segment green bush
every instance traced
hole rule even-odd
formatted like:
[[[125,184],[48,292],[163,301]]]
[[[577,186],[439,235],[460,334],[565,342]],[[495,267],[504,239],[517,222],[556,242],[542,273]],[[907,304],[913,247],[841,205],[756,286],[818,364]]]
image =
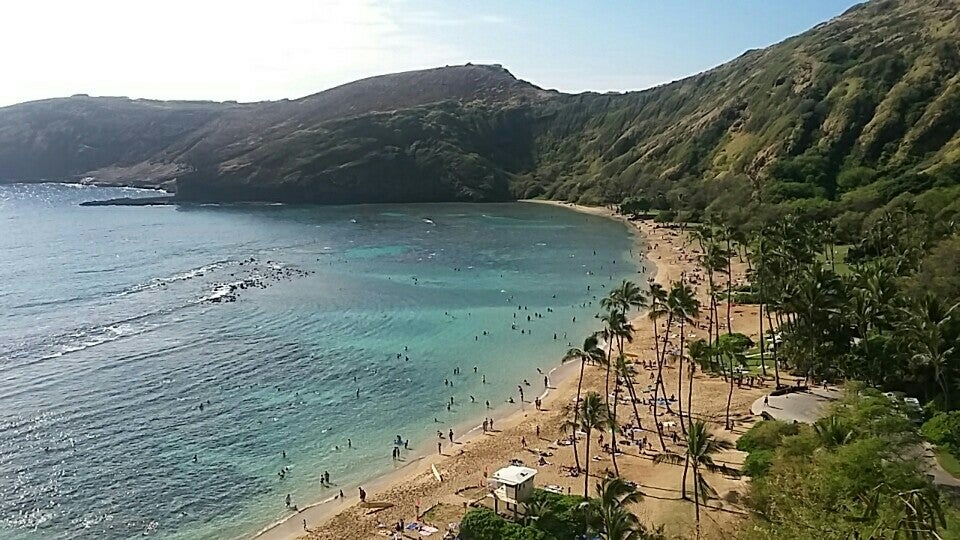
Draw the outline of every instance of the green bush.
[[[774,459],[774,451],[765,449],[757,449],[750,452],[744,461],[741,471],[744,475],[756,478],[764,475],[770,468]]]
[[[784,436],[791,435],[796,435],[799,431],[799,425],[775,420],[766,420],[758,423],[753,426],[741,437],[737,441],[736,445],[737,449],[743,451],[751,453],[758,450],[772,450],[779,446]]]
[[[960,454],[960,411],[952,411],[937,414],[922,425],[921,432],[925,438],[934,444],[944,447],[954,454]]]
[[[501,537],[503,530],[507,523],[506,521],[491,510],[484,507],[470,510],[463,518],[460,525],[460,537],[466,540],[493,540]]]
[[[570,538],[576,535],[585,534],[585,521],[584,511],[581,505],[584,499],[580,496],[556,494],[542,490],[535,490],[531,497],[531,503],[536,504],[540,501],[544,501],[546,512],[537,520],[537,528],[556,538]]]

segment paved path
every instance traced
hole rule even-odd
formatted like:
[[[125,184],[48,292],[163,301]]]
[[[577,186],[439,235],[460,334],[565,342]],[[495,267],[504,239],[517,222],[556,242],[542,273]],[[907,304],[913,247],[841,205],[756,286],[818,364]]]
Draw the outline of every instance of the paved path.
[[[775,419],[788,422],[797,421],[807,423],[812,423],[825,414],[829,404],[838,400],[842,395],[842,391],[835,388],[824,389],[820,387],[806,391],[788,394],[781,396],[768,396],[769,403],[764,405],[764,398],[757,399],[751,407],[751,413],[758,416],[765,412]],[[954,477],[947,472],[939,465],[931,445],[924,443],[922,447],[922,457],[928,464],[927,474],[931,476],[935,484],[956,487],[960,488],[960,479]]]
[[[819,387],[803,392],[790,393],[780,396],[769,396],[769,403],[765,405],[764,398],[757,399],[751,407],[751,413],[760,416],[764,411],[775,419],[789,422],[796,421],[807,423],[813,423],[824,414],[828,405],[842,397],[842,391],[835,388],[824,389]]]

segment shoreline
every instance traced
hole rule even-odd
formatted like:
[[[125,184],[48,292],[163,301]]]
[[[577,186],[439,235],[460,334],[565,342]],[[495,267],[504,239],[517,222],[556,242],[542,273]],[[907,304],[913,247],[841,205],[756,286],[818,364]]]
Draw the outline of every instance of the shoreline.
[[[302,520],[306,519],[312,531],[325,525],[332,519],[358,505],[356,499],[347,495],[343,501],[331,496],[309,504],[287,516],[266,526],[248,538],[256,540],[290,540],[300,538],[310,531],[303,531]],[[447,459],[454,457],[446,452],[441,455],[433,454],[428,446],[406,456],[404,464],[391,471],[376,475],[362,484],[369,499],[425,473],[432,473],[431,466],[435,466],[442,471],[441,466]],[[657,266],[645,257],[646,245],[642,230],[625,218],[603,207],[589,207],[554,201],[532,200],[519,200],[518,203],[544,204],[564,208],[571,211],[618,221],[624,224],[632,238],[631,261],[637,264],[644,279],[656,277]],[[518,410],[515,404],[503,404],[486,411],[484,417],[496,418],[497,433],[522,424],[532,412],[537,412],[532,399],[524,402]],[[550,385],[537,396],[542,400],[544,409],[563,397],[561,390],[578,371],[576,362],[555,364],[547,373]],[[458,456],[464,454],[464,447],[483,440],[482,418],[465,421],[453,427],[459,435],[456,444],[461,448]],[[355,490],[358,486],[350,484],[335,489]],[[423,505],[423,511],[430,505]]]
[[[577,461],[573,447],[557,444],[564,436],[565,410],[577,396],[579,361],[557,366],[541,410],[528,407],[497,419],[496,432],[484,434],[475,429],[455,444],[446,446],[443,455],[425,455],[364,485],[371,505],[360,505],[354,492],[343,501],[294,514],[255,535],[256,540],[284,540],[303,537],[312,540],[381,540],[398,521],[410,522],[418,509],[423,521],[441,530],[457,525],[469,505],[485,496],[488,474],[515,459],[537,469],[537,486],[548,486],[579,495],[589,483],[611,470],[611,457],[593,441],[590,463],[579,462],[589,468],[589,476],[570,476],[565,469]],[[637,482],[645,497],[632,508],[644,525],[663,526],[669,537],[691,537],[695,532],[694,506],[680,496],[683,467],[655,463],[654,458],[661,450],[648,406],[630,408],[628,399],[620,395],[622,424],[643,422],[635,434],[649,446],[622,444],[617,460],[621,477]],[[698,248],[690,242],[689,233],[658,225],[649,220],[632,222],[604,207],[588,207],[553,201],[519,201],[552,205],[625,223],[633,237],[633,261],[639,260],[645,277],[665,286],[684,278],[704,306],[708,298],[698,260]],[[750,412],[750,405],[769,391],[772,380],[735,388],[729,410],[734,429],[724,429],[729,384],[718,376],[697,370],[693,377],[695,401],[682,409],[692,408],[692,416],[707,422],[715,437],[733,443],[756,418]],[[739,502],[748,489],[746,479],[705,472],[704,477],[720,496],[699,508],[706,516],[702,539],[730,538],[748,512]],[[653,325],[643,309],[630,318],[634,326],[633,341],[625,345],[624,353],[632,358],[635,373],[633,383],[637,395],[646,397],[646,386],[655,379],[654,336],[662,343],[665,336],[665,320]],[[756,338],[758,313],[755,306],[732,305],[731,330]],[[685,397],[690,377],[680,373],[675,356],[663,363],[665,392]],[[664,425],[665,450],[683,453],[683,449],[673,437],[678,434],[676,411],[660,411],[659,421]],[[583,392],[605,392],[605,370],[589,365],[583,372]],[[716,462],[740,468],[746,454],[730,449],[717,456]],[[695,322],[685,329],[689,339],[706,336],[706,312],[702,312]],[[733,261],[735,281],[744,279],[748,265]],[[679,337],[679,328],[672,326],[669,341]],[[441,483],[433,476],[432,465],[444,476]],[[577,445],[582,453],[584,440],[580,438]],[[725,328],[722,316],[717,325]],[[309,520],[304,531],[302,519]]]

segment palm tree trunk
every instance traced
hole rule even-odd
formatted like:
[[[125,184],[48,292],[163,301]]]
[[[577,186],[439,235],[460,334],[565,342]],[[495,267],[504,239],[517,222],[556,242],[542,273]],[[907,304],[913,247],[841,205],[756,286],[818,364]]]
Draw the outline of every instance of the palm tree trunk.
[[[611,420],[610,432],[611,436],[611,457],[615,473],[618,478],[620,475],[616,456],[617,450],[617,441],[616,434],[618,425],[616,418],[616,412],[618,401],[618,390],[615,385],[614,394],[613,417]]]
[[[684,470],[682,477],[681,486],[681,495],[682,499],[688,499],[686,491],[688,470],[690,467],[690,463],[689,454],[685,455]]]
[[[696,526],[695,538],[699,540],[701,536],[700,519],[699,485],[699,472],[695,464],[693,468],[694,484],[695,520],[695,528]]]
[[[628,371],[625,375],[625,379],[631,401],[632,407],[637,425],[637,428],[640,429],[642,425],[641,419],[637,405],[637,398],[636,391],[634,387],[634,383]]]
[[[732,257],[730,253],[731,245],[728,237],[727,244],[727,307],[726,311],[727,327],[727,333],[732,335],[732,321],[731,317],[732,297]]]
[[[666,400],[666,391],[663,382],[662,369],[665,362],[666,349],[669,337],[669,330],[672,323],[672,316],[668,316],[668,321],[663,340],[663,349],[659,354],[657,379],[655,385],[653,409],[653,414],[658,435],[659,440],[661,445],[662,451],[666,451],[666,448],[663,436],[662,428],[658,420],[658,396],[661,389]],[[658,348],[660,344],[655,344]]]
[[[696,366],[692,358],[688,363],[691,372],[688,377],[688,397],[687,406],[688,428],[692,423],[692,397],[694,377]]]
[[[760,242],[760,259],[758,266],[757,282],[759,293],[759,308],[758,312],[759,326],[759,348],[762,373],[763,378],[767,376],[765,360],[763,322],[764,294],[764,280],[762,264],[763,260],[762,236]]]
[[[775,388],[779,389],[780,385],[778,354],[774,329],[773,326],[769,306],[766,313],[768,323],[772,336],[771,342],[772,344],[772,352],[774,364],[775,378]]]
[[[683,417],[682,392],[683,388],[682,384],[683,380],[682,375],[683,371],[684,349],[685,335],[684,337],[685,324],[685,320],[681,317],[680,326],[680,351],[678,365],[678,386],[677,390],[678,406],[678,413],[682,431],[685,436],[687,432]]]
[[[572,437],[574,458],[575,458],[575,464],[578,470],[581,470],[578,449],[577,451],[576,436],[577,427],[579,424],[579,413],[581,397],[582,384],[586,361],[585,358],[581,358],[581,369],[578,384],[576,400],[574,424]]]
[[[584,485],[584,498],[589,498],[589,493],[588,489],[589,481],[590,450],[591,429],[586,429],[585,458]]]
[[[612,342],[612,338],[608,337],[607,340],[607,352],[606,357],[607,363],[606,367],[605,384],[605,392],[604,396],[605,402],[609,409],[609,383],[611,367]]]
[[[731,354],[730,361],[730,366],[729,387],[728,398],[726,407],[725,420],[725,429],[729,430],[731,429],[730,420],[730,409],[731,405],[734,381],[733,364],[734,359]]]
[[[664,336],[663,337],[663,349],[660,354],[661,362],[658,368],[658,379],[657,381],[666,399],[666,390],[662,376],[662,367],[665,363],[667,358],[666,355],[669,342],[669,337],[671,326],[672,328],[673,314],[668,314],[667,323]]]

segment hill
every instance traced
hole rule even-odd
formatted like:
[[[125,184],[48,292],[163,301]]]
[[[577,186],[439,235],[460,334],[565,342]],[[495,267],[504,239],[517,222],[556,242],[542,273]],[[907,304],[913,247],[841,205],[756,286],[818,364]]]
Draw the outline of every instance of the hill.
[[[0,109],[0,178],[10,181],[92,177],[101,182],[159,184],[176,179],[177,199],[199,201],[263,200],[328,203],[404,201],[493,200],[538,196],[591,203],[617,202],[628,196],[645,196],[657,207],[700,212],[725,196],[841,212],[854,208],[882,206],[905,190],[917,193],[953,182],[960,158],[960,5],[957,0],[874,0],[779,44],[747,54],[707,72],[646,91],[612,94],[548,92],[518,79],[499,66],[457,66],[368,78],[297,100],[246,104],[165,102],[79,97],[31,103]]]

